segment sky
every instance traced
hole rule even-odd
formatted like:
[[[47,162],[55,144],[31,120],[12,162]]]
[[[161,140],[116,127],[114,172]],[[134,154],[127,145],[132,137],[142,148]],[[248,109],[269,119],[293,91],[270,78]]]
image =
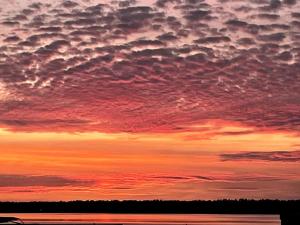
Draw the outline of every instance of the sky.
[[[175,199],[179,200],[241,198],[300,199],[300,2],[296,0],[119,0],[112,1],[103,0],[0,0],[0,201],[29,201],[137,199]]]

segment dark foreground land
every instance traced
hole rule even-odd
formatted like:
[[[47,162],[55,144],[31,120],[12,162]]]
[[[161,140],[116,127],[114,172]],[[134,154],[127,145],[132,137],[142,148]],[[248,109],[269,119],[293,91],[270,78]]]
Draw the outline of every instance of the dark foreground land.
[[[283,225],[300,225],[300,200],[291,200],[287,201],[273,200],[248,200],[242,199],[240,200],[227,200],[205,201],[162,201],[158,200],[148,201],[81,201],[59,202],[0,202],[0,213],[169,213],[200,214],[276,214],[280,215],[281,223]],[[6,220],[3,216],[2,219]]]
[[[162,201],[158,200],[148,201],[80,201],[58,202],[0,202],[0,213],[180,213],[189,214],[193,213],[212,214],[292,214],[300,214],[300,200],[291,200],[287,201],[273,200],[243,200],[227,200],[205,201]]]

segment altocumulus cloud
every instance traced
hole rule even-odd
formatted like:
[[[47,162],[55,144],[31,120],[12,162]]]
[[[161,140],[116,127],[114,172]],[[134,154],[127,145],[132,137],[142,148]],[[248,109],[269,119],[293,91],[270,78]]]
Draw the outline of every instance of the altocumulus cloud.
[[[92,131],[111,132],[176,131],[177,127],[187,124],[197,124],[210,119],[221,119],[240,123],[261,129],[300,131],[299,119],[300,103],[300,53],[299,36],[300,26],[299,13],[300,1],[295,2],[293,7],[285,1],[240,1],[237,8],[235,1],[196,1],[158,0],[151,5],[144,1],[63,1],[59,0],[30,2],[18,0],[11,2],[0,0],[1,35],[0,44],[0,125],[13,130],[38,131]]]

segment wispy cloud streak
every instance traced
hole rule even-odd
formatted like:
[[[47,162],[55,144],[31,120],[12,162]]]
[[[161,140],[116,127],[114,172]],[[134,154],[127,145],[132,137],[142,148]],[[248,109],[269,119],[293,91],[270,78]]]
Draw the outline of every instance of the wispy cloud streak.
[[[262,161],[283,162],[296,162],[300,161],[300,151],[271,151],[267,152],[249,152],[229,153],[220,154],[221,160],[226,161]]]

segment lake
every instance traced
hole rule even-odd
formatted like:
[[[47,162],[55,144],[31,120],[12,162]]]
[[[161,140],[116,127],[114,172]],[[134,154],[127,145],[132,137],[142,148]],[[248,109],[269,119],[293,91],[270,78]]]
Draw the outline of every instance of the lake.
[[[122,214],[100,213],[99,214],[93,213],[28,213],[24,214],[17,213],[13,214],[1,214],[0,216],[13,216],[21,218],[26,223],[35,224],[63,224],[82,223],[86,224],[101,223],[124,224],[128,225],[133,224],[137,225],[138,224],[156,225],[161,224],[176,224],[207,225],[254,225],[280,225],[280,220],[279,215],[232,215],[228,214],[224,215],[220,214]]]

